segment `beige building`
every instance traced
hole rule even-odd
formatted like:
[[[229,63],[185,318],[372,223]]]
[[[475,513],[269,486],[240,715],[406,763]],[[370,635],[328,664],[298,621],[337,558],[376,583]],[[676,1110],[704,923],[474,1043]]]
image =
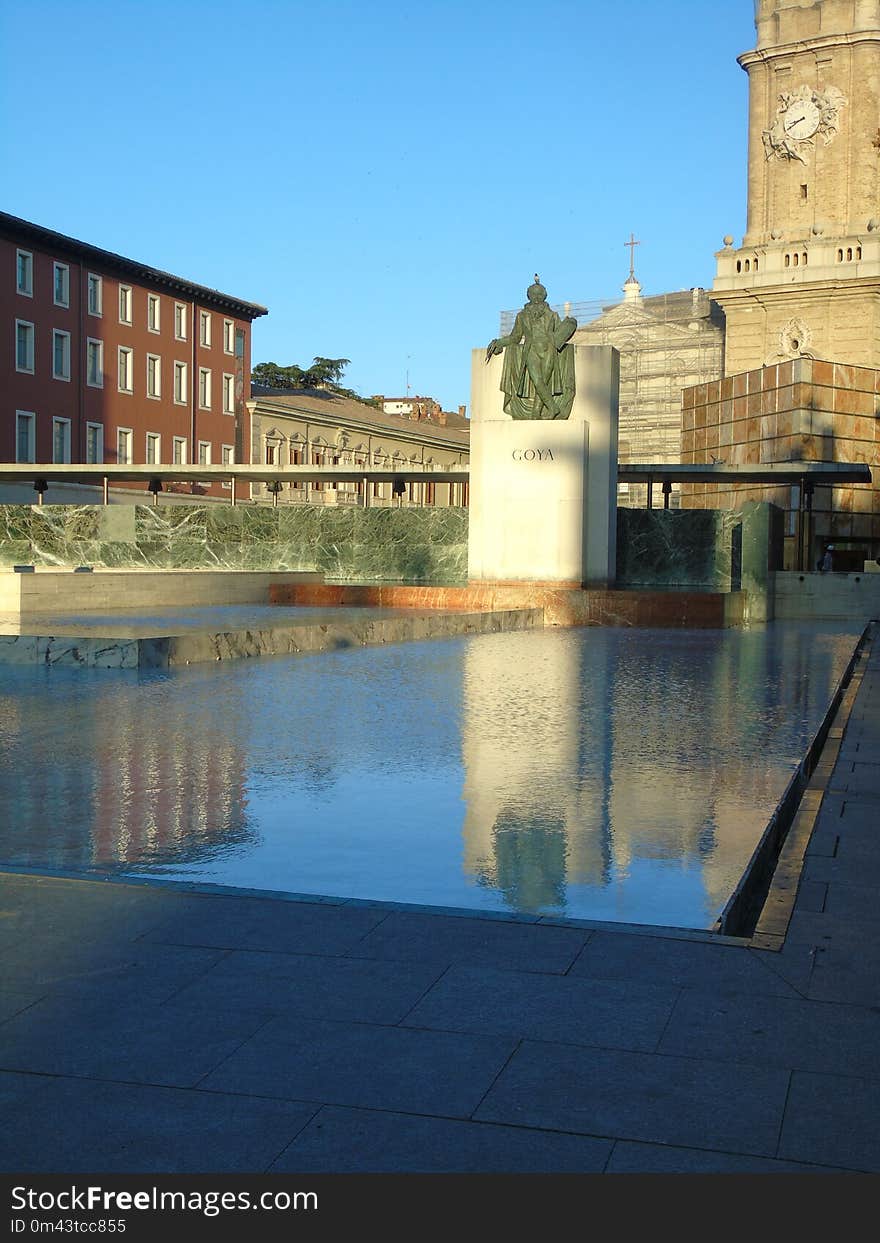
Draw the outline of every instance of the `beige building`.
[[[757,47],[738,58],[749,77],[748,200],[746,235],[738,249],[729,237],[718,256],[713,296],[723,309],[727,320],[725,374],[731,375],[802,356],[874,368],[880,361],[880,0],[756,0]]]
[[[720,375],[723,363],[723,321],[716,307],[701,288],[644,298],[639,283],[632,274],[623,287],[624,300],[588,322],[581,323],[573,339],[576,345],[612,345],[620,351],[619,459],[621,464],[680,461],[681,391],[683,386],[701,384]],[[619,484],[618,503],[624,505],[645,505],[645,487],[641,485]],[[672,505],[677,504],[677,486],[673,486]]]
[[[383,469],[449,470],[468,467],[469,429],[448,427],[380,411],[374,406],[324,390],[308,390],[297,393],[259,396],[247,403],[252,428],[251,463],[286,467],[299,465],[350,466]],[[468,482],[407,482],[401,494],[392,483],[370,483],[369,505],[467,505]],[[364,505],[362,482],[318,483],[283,483],[276,497],[279,503]],[[253,495],[262,499],[271,494],[271,485],[253,485]]]

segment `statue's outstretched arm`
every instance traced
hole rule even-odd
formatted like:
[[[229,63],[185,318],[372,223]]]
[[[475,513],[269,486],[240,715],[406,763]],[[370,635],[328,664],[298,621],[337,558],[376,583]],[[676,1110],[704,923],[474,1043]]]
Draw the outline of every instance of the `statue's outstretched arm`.
[[[521,314],[517,313],[512,332],[508,335],[497,338],[490,342],[487,348],[486,355],[487,361],[494,355],[501,353],[506,346],[519,343],[523,338],[524,332],[521,320]]]

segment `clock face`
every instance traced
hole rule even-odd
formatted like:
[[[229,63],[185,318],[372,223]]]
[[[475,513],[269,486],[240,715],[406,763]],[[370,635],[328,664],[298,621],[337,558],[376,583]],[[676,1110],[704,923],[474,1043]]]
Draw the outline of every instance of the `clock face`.
[[[813,136],[818,129],[821,118],[821,114],[817,105],[811,100],[795,100],[790,105],[780,116],[786,136],[797,141],[802,141]]]

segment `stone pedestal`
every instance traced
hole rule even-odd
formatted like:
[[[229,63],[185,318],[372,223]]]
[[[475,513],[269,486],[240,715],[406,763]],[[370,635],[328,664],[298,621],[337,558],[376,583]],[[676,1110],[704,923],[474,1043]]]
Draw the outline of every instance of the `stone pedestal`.
[[[515,420],[505,414],[500,386],[502,358],[496,355],[486,364],[484,349],[472,352],[469,547],[469,579],[474,582],[528,582],[600,587],[612,586],[615,577],[619,354],[612,346],[576,346],[575,351],[576,394],[569,420]]]

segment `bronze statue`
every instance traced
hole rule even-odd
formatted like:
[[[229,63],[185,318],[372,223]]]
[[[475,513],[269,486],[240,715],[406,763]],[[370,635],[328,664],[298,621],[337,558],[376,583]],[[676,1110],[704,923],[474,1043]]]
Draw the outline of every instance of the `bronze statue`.
[[[567,419],[570,415],[575,389],[574,351],[570,340],[578,325],[573,316],[562,319],[546,304],[547,293],[537,274],[527,293],[528,301],[516,317],[512,332],[507,336],[495,339],[487,347],[486,360],[506,350],[500,387],[504,394],[503,410],[515,419]]]

